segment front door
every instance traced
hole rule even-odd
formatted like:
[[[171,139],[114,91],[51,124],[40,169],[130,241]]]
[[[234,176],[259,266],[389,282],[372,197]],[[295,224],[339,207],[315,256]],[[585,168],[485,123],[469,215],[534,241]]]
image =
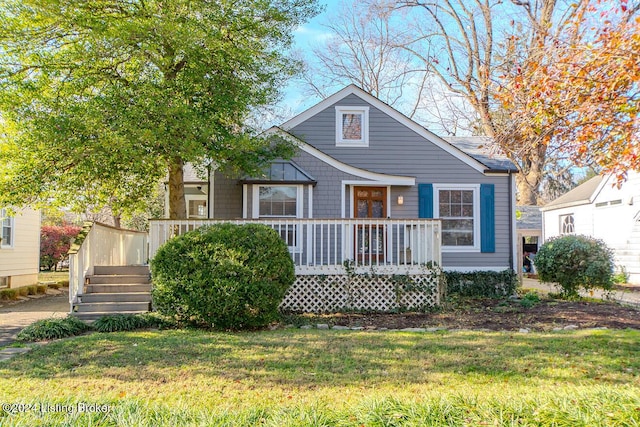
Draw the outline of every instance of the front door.
[[[364,224],[356,226],[355,235],[355,251],[360,262],[368,262],[373,261],[382,262],[384,261],[386,233],[383,225],[378,225],[372,222],[371,224]],[[354,187],[354,216],[357,218],[364,218],[383,219],[387,217],[387,187]]]

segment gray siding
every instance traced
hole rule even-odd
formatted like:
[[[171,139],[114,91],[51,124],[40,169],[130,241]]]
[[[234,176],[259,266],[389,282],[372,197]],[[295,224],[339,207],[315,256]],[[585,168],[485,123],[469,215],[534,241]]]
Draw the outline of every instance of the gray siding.
[[[213,190],[212,194],[213,202],[213,217],[217,219],[237,219],[242,218],[242,186],[237,179],[229,178],[217,171],[213,173]]]
[[[345,163],[374,172],[415,177],[417,183],[450,184],[461,184],[466,183],[495,185],[495,211],[496,253],[443,253],[443,263],[445,267],[505,267],[509,265],[510,249],[510,215],[509,206],[510,194],[508,176],[485,175],[429,141],[355,95],[349,95],[340,101],[288,131],[327,154]],[[319,184],[314,191],[314,217],[333,217],[335,212],[340,213],[340,181],[347,178],[340,176],[340,172],[328,167],[313,158],[317,164],[297,158],[297,162],[306,170],[312,174]],[[335,105],[350,106],[369,106],[369,147],[336,147],[335,122]],[[418,191],[417,187],[391,187],[390,217],[395,218],[418,218]],[[401,207],[396,202],[399,195],[404,196],[404,203]],[[347,194],[347,202],[352,197]]]

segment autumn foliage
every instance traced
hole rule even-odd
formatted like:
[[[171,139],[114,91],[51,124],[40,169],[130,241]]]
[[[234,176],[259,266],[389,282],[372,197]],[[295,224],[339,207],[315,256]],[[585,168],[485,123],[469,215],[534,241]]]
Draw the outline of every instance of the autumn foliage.
[[[627,170],[640,170],[640,18],[636,16],[637,8],[628,7],[626,0],[621,0],[614,9],[603,2],[586,2],[580,5],[574,18],[568,22],[553,42],[539,47],[540,54],[531,56],[526,62],[514,64],[510,74],[506,76],[497,97],[510,114],[512,132],[530,141],[535,140],[566,154],[573,163],[580,166],[593,166],[607,173],[616,173],[620,182],[625,180]]]
[[[58,263],[65,260],[71,244],[71,240],[77,236],[81,229],[81,227],[68,224],[62,225],[43,225],[41,228],[40,251],[40,266],[49,270],[57,268]]]

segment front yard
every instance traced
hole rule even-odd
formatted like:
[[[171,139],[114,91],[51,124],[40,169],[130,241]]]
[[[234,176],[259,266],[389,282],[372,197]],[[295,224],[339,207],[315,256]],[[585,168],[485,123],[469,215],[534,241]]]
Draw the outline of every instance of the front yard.
[[[4,403],[37,405],[19,414],[0,413],[0,425],[33,426],[37,425],[122,426],[232,425],[305,426],[321,425],[358,426],[429,425],[512,425],[621,426],[640,425],[640,330],[586,330],[521,333],[514,331],[490,332],[458,331],[419,332],[357,331],[283,329],[249,333],[216,333],[190,330],[152,331],[89,335],[53,342],[0,365],[0,395]],[[80,403],[106,405],[97,409]]]

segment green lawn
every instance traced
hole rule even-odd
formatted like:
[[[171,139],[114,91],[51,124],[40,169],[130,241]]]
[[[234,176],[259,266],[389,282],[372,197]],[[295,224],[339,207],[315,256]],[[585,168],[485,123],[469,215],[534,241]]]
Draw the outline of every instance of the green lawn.
[[[38,280],[41,282],[58,282],[56,283],[65,282],[69,282],[69,271],[60,271],[56,272],[52,271],[51,272],[47,271],[48,272],[39,272]]]
[[[0,425],[34,426],[38,425],[119,426],[239,425],[294,426],[495,425],[640,426],[640,331],[589,330],[523,334],[503,332],[442,332],[432,333],[325,331],[297,329],[236,334],[178,330],[88,335],[51,343],[0,365],[0,395],[5,403],[46,404],[62,412],[29,411],[15,416],[0,412]],[[81,402],[110,405],[107,413],[66,413]]]

